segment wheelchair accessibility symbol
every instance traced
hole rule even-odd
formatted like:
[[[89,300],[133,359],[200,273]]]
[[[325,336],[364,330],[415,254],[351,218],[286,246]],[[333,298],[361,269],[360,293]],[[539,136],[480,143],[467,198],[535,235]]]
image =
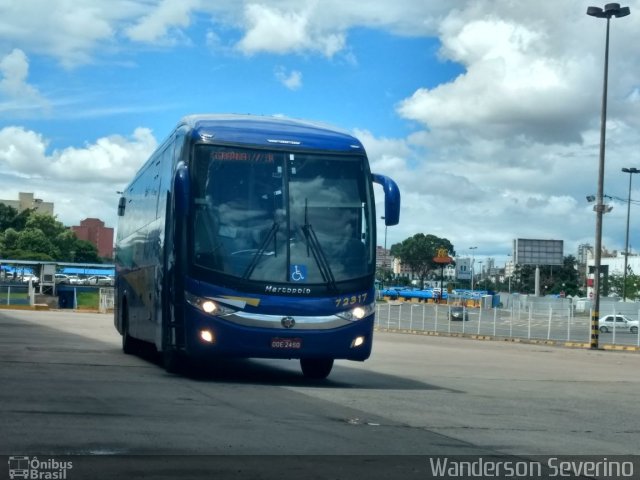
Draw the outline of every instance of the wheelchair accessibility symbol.
[[[290,277],[291,281],[296,282],[301,282],[306,280],[307,274],[307,267],[304,265],[294,265],[296,264],[290,266]]]

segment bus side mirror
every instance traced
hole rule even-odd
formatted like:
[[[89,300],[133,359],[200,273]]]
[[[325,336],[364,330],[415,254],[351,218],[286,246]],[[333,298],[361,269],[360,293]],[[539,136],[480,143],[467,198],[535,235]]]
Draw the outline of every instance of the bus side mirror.
[[[124,216],[126,205],[126,199],[124,196],[119,198],[118,208],[117,215],[120,216]]]
[[[399,189],[396,183],[390,178],[386,176],[378,174],[372,174],[373,182],[382,186],[385,194],[385,226],[391,226],[399,224],[400,206],[401,202]]]

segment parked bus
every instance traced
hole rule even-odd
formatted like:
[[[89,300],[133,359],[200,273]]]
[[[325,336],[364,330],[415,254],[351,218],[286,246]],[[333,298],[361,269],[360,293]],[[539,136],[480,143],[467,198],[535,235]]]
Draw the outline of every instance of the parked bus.
[[[330,373],[335,359],[366,360],[371,354],[375,299],[374,290],[376,230],[376,215],[372,181],[382,185],[385,195],[385,225],[396,225],[399,219],[400,195],[396,184],[386,176],[371,174],[363,145],[352,136],[320,124],[281,118],[243,115],[196,115],[183,118],[125,189],[118,205],[119,220],[116,245],[115,326],[121,334],[124,353],[135,353],[140,341],[153,343],[162,356],[167,371],[179,371],[187,359],[206,362],[218,357],[299,359],[304,376],[322,379]]]

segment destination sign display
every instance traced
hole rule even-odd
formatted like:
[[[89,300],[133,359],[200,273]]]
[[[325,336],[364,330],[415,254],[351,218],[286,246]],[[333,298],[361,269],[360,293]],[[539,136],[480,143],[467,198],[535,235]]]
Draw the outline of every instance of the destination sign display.
[[[244,150],[216,150],[211,153],[211,159],[219,161],[245,162],[252,163],[274,163],[275,157],[273,152],[252,151]]]

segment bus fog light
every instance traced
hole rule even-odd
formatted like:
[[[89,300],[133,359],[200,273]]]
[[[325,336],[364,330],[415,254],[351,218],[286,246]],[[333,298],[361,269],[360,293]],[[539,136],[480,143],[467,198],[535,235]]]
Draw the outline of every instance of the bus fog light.
[[[200,333],[200,338],[205,342],[210,343],[214,343],[215,338],[213,334],[210,330],[201,330]]]
[[[365,342],[365,337],[363,336],[358,336],[352,341],[351,348],[356,348],[363,345]]]

